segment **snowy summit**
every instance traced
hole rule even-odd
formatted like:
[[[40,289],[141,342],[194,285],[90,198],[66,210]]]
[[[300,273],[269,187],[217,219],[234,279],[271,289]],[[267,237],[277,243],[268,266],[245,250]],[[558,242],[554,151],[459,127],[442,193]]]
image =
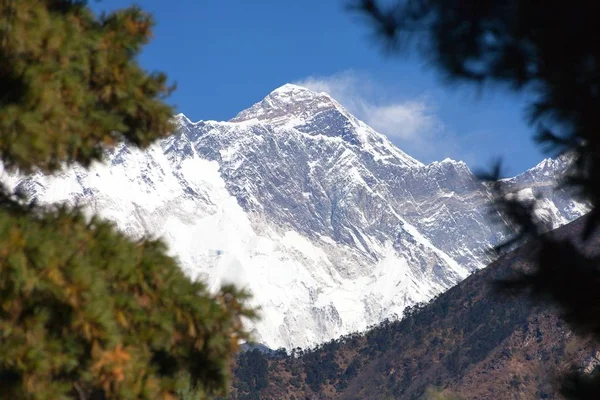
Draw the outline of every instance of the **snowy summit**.
[[[228,122],[203,121],[192,123],[183,113],[176,116],[179,132],[142,151],[122,145],[111,152],[108,163],[86,170],[76,167],[54,176],[4,177],[9,184],[24,190],[40,202],[78,202],[116,223],[121,230],[136,237],[148,234],[164,238],[188,275],[206,280],[212,289],[228,281],[250,289],[263,317],[255,326],[257,340],[272,348],[310,346],[401,314],[406,306],[429,299],[491,262],[486,250],[504,240],[500,227],[491,226],[486,216],[489,194],[463,163],[450,160],[424,165],[394,146],[388,139],[357,119],[327,94],[287,83]],[[567,165],[547,162],[543,167],[535,168],[510,180],[517,189],[538,191],[543,195],[542,212],[554,227],[579,217],[587,208],[571,199],[564,191],[551,192],[552,184]]]

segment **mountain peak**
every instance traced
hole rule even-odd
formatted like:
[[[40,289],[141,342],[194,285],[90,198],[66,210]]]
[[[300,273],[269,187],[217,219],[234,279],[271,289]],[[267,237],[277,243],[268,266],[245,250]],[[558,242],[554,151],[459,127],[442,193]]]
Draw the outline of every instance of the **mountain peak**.
[[[179,125],[186,124],[192,124],[192,121],[183,113],[177,113],[173,118],[174,122]]]
[[[301,86],[288,83],[270,92],[264,99],[245,110],[229,121],[234,123],[255,122],[262,122],[278,128],[294,129],[308,135],[341,139],[353,146],[358,146],[373,154],[374,158],[381,160],[395,159],[397,164],[410,167],[420,167],[422,164],[393,146],[384,136],[376,132],[355,117],[328,94],[324,92],[316,92]]]
[[[324,92],[318,93],[304,87],[289,83],[287,83],[270,92],[264,99],[236,115],[230,122],[241,122],[255,119],[261,121],[277,126],[285,125],[294,127],[302,125],[316,115],[324,111],[332,110],[336,110],[341,113],[348,114],[341,105]]]
[[[303,86],[291,83],[287,83],[273,90],[269,95],[278,94],[285,94],[300,93],[315,94],[317,93]]]

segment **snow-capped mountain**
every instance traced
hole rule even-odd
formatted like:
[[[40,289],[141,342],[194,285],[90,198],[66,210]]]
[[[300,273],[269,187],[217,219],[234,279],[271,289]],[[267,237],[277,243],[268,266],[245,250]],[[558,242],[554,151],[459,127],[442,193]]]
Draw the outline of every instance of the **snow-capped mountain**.
[[[267,97],[227,122],[203,121],[193,123],[182,114],[176,116],[179,132],[143,151],[122,145],[111,151],[108,163],[94,165],[90,170],[74,167],[54,176],[4,177],[6,181],[43,203],[62,202],[79,203],[115,222],[119,228],[135,237],[150,235],[164,238],[186,272],[216,288],[224,282],[233,282],[250,289],[263,314],[256,326],[256,339],[272,348],[310,346],[402,313],[405,306],[429,299],[490,262],[486,250],[504,240],[501,228],[491,225],[486,215],[489,193],[461,161],[446,160],[425,165],[399,150],[385,137],[351,115],[329,95],[288,84],[270,93]],[[563,192],[551,193],[548,189],[566,166],[550,159],[510,181],[522,191],[544,189],[545,201],[543,208],[557,226],[582,214],[587,209]]]
[[[577,218],[590,209],[585,205],[573,200],[573,197],[566,188],[562,187],[555,188],[555,183],[560,180],[561,176],[574,160],[570,155],[564,155],[554,159],[546,159],[534,167],[512,178],[503,180],[510,192],[516,192],[521,199],[537,200],[536,211],[537,216],[546,223],[548,229],[555,229]]]

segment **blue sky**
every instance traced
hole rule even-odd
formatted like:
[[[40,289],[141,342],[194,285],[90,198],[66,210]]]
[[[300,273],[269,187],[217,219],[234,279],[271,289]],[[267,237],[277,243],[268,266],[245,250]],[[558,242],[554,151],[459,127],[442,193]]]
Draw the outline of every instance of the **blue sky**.
[[[164,71],[179,86],[169,101],[192,120],[226,120],[261,99],[272,90],[288,82],[303,84],[317,90],[325,90],[356,115],[390,138],[399,147],[425,163],[448,157],[466,161],[473,171],[486,166],[499,155],[505,160],[508,174],[516,174],[536,164],[544,158],[531,139],[531,128],[525,124],[523,97],[504,91],[493,90],[481,93],[468,86],[450,87],[443,85],[435,71],[424,65],[417,55],[406,57],[385,55],[362,20],[344,9],[344,0],[265,0],[259,1],[237,0],[144,0],[136,3],[153,14],[157,22],[154,39],[140,56],[140,62],[148,70]],[[127,0],[104,0],[98,3],[92,0],[89,5],[98,10],[110,10],[134,4]]]

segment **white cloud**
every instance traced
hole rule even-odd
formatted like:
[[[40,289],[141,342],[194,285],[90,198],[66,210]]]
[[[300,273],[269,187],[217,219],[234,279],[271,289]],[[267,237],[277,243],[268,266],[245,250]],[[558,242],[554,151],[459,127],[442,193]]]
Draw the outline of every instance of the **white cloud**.
[[[407,101],[407,102],[378,105],[373,105],[367,104],[365,107],[365,121],[376,130],[389,136],[413,141],[421,139],[424,135],[428,135],[436,129],[443,129],[443,124],[438,119],[433,109],[427,104],[421,101]]]
[[[374,82],[369,77],[351,72],[345,72],[325,77],[310,77],[294,83],[319,92],[326,92],[339,102],[358,118],[362,120],[377,131],[385,135],[403,150],[418,158],[425,160],[431,160],[438,159],[440,141],[444,142],[444,153],[448,151],[448,146],[455,147],[451,135],[447,132],[443,123],[438,117],[436,105],[426,95],[415,99],[400,99],[394,90]]]

